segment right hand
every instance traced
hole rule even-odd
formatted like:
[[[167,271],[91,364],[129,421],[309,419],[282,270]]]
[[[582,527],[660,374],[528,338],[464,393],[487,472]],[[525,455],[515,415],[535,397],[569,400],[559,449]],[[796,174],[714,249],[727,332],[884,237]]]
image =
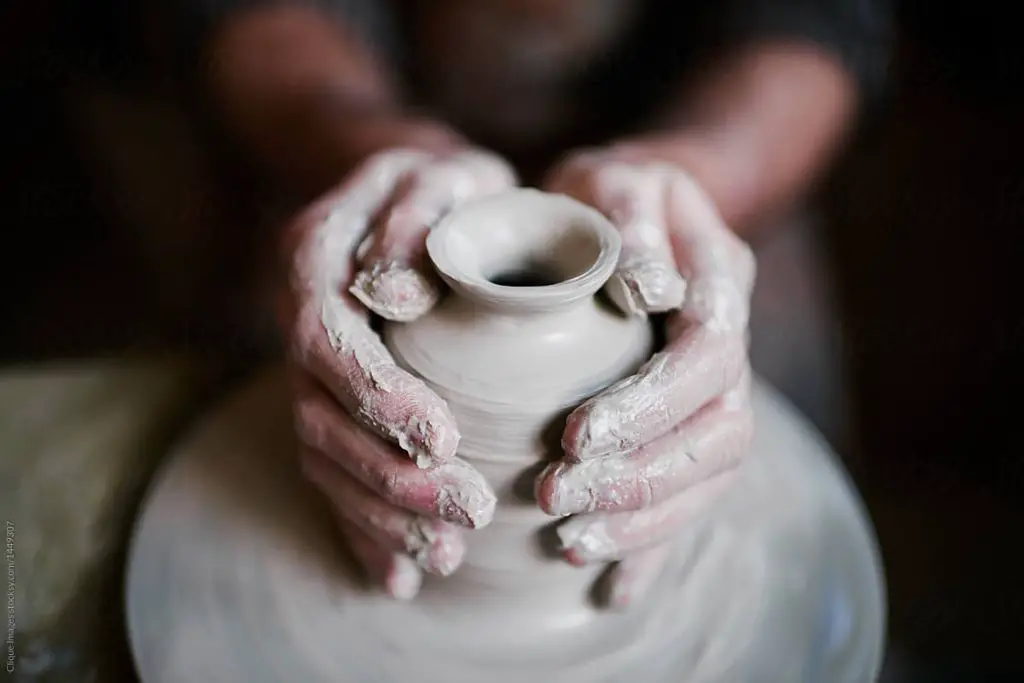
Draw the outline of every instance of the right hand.
[[[431,225],[460,202],[516,185],[515,173],[503,160],[478,150],[444,154],[415,150],[390,150],[371,157],[345,181],[300,214],[286,231],[285,254],[290,263],[291,280],[281,302],[281,316],[287,337],[296,426],[301,445],[301,467],[307,478],[324,493],[332,506],[347,543],[370,577],[396,598],[410,598],[418,592],[423,570],[445,576],[458,568],[466,549],[462,530],[483,527],[492,519],[496,498],[483,476],[455,455],[460,433],[445,402],[421,380],[399,368],[370,325],[366,308],[389,320],[409,321],[423,314],[437,302],[440,286],[425,262],[425,237]]]

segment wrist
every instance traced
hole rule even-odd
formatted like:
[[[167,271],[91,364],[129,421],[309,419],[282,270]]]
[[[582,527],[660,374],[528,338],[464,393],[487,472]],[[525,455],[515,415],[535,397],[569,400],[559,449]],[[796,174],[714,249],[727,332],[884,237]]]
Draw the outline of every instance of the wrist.
[[[726,223],[735,230],[742,230],[761,217],[768,199],[765,195],[769,188],[766,179],[769,169],[766,156],[760,152],[761,147],[755,136],[748,131],[739,128],[728,130],[724,128],[718,129],[687,130],[626,139],[612,146],[612,154],[674,165],[692,177],[710,197]]]
[[[245,10],[234,15],[209,40],[203,83],[216,123],[248,158],[247,162],[282,192],[309,197],[329,188],[371,154],[394,146],[442,151],[466,146],[459,135],[441,124],[407,114],[391,74],[371,50],[336,21],[311,7],[278,4]]]
[[[852,119],[856,93],[845,70],[832,59],[813,47],[788,43],[755,45],[712,61],[704,72],[672,101],[660,117],[652,123],[652,133],[623,142],[628,146],[637,147],[662,160],[676,163],[695,176],[719,205],[720,211],[732,227],[742,232],[787,208],[811,187],[845,137]]]
[[[289,184],[297,185],[313,195],[319,194],[334,185],[374,154],[390,149],[413,149],[438,154],[447,154],[468,148],[470,144],[463,136],[443,123],[389,108],[356,109],[328,102],[305,108],[306,131],[315,131],[300,145],[280,150],[280,172]]]

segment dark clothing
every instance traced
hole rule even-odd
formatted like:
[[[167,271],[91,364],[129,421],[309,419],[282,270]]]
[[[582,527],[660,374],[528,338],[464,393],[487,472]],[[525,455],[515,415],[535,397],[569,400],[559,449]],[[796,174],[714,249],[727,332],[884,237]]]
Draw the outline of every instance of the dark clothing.
[[[648,108],[704,51],[733,44],[782,38],[809,41],[838,56],[858,79],[867,98],[878,97],[885,79],[890,29],[889,7],[887,0],[711,0],[684,2],[677,0],[648,0],[640,21],[610,53],[581,73],[578,88],[608,119],[624,125],[633,113]],[[414,79],[416,58],[403,50],[406,25],[414,21],[417,3],[376,0],[305,0],[356,29],[383,57],[400,65],[400,71]],[[169,13],[158,20],[184,65],[195,61],[210,30],[232,12],[281,0],[166,0],[162,8]]]
[[[643,72],[638,67],[650,67],[643,57],[658,58],[655,65],[682,61],[680,51],[684,46],[707,43],[708,37],[728,42],[786,38],[809,40],[839,55],[870,92],[877,91],[883,79],[887,60],[890,25],[889,3],[884,0],[707,0],[703,2],[680,2],[676,0],[651,0],[641,30],[632,37],[634,59],[611,60],[635,75]],[[377,0],[306,0],[308,4],[319,7],[360,30],[370,43],[394,55],[399,49],[402,21],[407,18],[406,3]],[[175,7],[174,16],[178,30],[190,38],[183,43],[195,48],[201,45],[204,34],[226,16],[238,10],[262,4],[272,4],[276,0],[170,0]],[[647,54],[638,54],[647,45]]]
[[[505,106],[474,101],[448,102],[437,82],[438,72],[422,72],[425,47],[416,44],[416,29],[425,23],[421,12],[439,11],[435,0],[299,0],[333,16],[365,41],[404,81],[405,91],[424,112],[444,119],[483,146],[490,148],[523,167],[544,166],[564,149],[598,145],[643,127],[678,89],[698,62],[710,53],[762,41],[783,39],[810,42],[837,56],[855,76],[868,106],[882,95],[887,64],[890,26],[888,0],[647,0],[618,37],[579,64],[568,77],[562,74],[545,86],[556,98],[570,102],[571,113],[560,114],[561,128],[544,131],[542,125],[522,124],[531,134],[510,137],[487,118]],[[209,33],[233,13],[283,0],[164,0],[143,10],[156,30],[148,34],[163,40],[163,56],[171,55],[185,81],[197,71]],[[489,88],[505,88],[514,102],[540,103],[528,89],[518,97],[511,82],[495,81],[484,69],[475,77],[473,55],[467,53],[465,62],[454,65],[468,80]],[[597,17],[617,0],[591,0]],[[452,69],[441,66],[440,76],[452,80]]]

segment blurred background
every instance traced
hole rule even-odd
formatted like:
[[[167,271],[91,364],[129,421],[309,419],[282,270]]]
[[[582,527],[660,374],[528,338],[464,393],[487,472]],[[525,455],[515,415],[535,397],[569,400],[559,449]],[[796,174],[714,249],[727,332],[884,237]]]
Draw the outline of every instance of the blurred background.
[[[845,380],[841,403],[822,411],[817,388],[782,387],[820,425],[848,462],[876,527],[887,571],[892,655],[886,675],[890,681],[1024,681],[1024,553],[1024,445],[1017,425],[1024,331],[1020,304],[1024,225],[1024,71],[1019,22],[986,3],[903,2],[898,4],[898,45],[886,104],[865,126],[814,199],[813,229],[824,254],[819,277],[758,295],[769,304],[784,307],[826,281],[839,309],[838,329],[823,342]],[[205,394],[209,388],[264,350],[253,330],[268,327],[258,294],[264,256],[248,252],[275,207],[244,199],[249,180],[163,99],[120,32],[83,7],[75,14],[39,1],[0,9],[0,111],[7,122],[0,133],[0,225],[4,225],[0,351],[8,377],[29,362],[73,363],[74,359],[148,356],[185,350],[212,360],[186,390],[152,382],[152,395]],[[114,601],[85,613],[117,644],[117,576],[103,576],[96,585]],[[130,680],[123,663],[108,664],[110,680]],[[123,513],[137,501],[137,486],[118,498]],[[106,551],[117,553],[116,533],[110,534]],[[819,368],[807,382],[832,376]],[[194,247],[200,241],[208,246],[200,259]],[[12,442],[0,433],[0,449]]]

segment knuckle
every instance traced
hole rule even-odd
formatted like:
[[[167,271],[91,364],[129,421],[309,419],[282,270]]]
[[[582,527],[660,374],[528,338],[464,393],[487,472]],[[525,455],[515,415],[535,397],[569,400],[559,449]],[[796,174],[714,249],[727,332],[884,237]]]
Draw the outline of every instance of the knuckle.
[[[400,499],[404,489],[403,480],[396,468],[389,468],[379,472],[377,476],[377,492],[387,501],[393,503]]]

